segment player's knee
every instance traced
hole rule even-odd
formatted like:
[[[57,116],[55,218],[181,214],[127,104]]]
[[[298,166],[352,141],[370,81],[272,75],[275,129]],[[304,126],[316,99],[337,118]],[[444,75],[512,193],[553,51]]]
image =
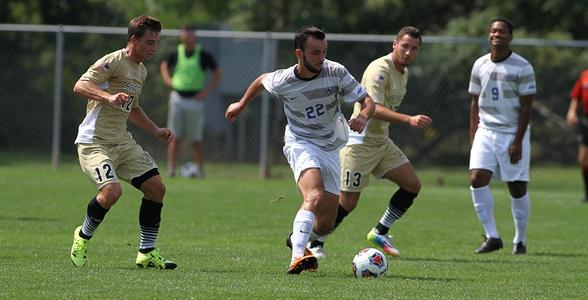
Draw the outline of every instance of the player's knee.
[[[511,191],[511,196],[514,198],[521,198],[526,195],[526,189],[514,189],[512,190]]]
[[[166,192],[166,188],[164,184],[163,183],[159,183],[159,184],[152,186],[144,192],[146,198],[156,202],[162,202]]]
[[[515,182],[509,182],[508,185],[510,193],[513,198],[520,198],[524,196],[527,192],[527,187],[526,182],[521,182],[517,181]]]
[[[118,184],[112,184],[114,185],[109,185],[104,188],[101,190],[99,195],[98,195],[97,199],[104,208],[109,208],[113,205],[118,201],[122,195],[122,189],[120,185]]]
[[[358,201],[356,200],[354,201],[349,201],[347,202],[343,205],[341,205],[348,213],[355,209],[358,203]]]
[[[488,176],[483,176],[479,173],[474,172],[470,173],[469,182],[470,180],[470,186],[474,188],[480,188],[488,185],[489,183],[489,178],[486,177]]]
[[[339,205],[348,213],[355,209],[358,203],[359,199],[359,193],[341,191],[341,193],[339,201]]]
[[[411,182],[407,185],[403,187],[402,188],[407,191],[414,194],[418,194],[420,191],[422,187],[422,184],[418,178],[417,179]]]
[[[159,199],[163,199],[166,193],[166,186],[162,184],[161,184],[159,188],[158,189],[158,193]]]
[[[304,206],[305,206],[307,210],[314,211],[318,211],[320,204],[320,202],[323,196],[323,193],[319,191],[312,191],[308,193],[307,194],[304,199]]]

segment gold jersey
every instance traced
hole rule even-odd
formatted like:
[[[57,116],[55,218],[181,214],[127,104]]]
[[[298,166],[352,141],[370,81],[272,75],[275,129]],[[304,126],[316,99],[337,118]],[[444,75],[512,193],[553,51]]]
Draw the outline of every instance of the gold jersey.
[[[81,76],[80,80],[92,82],[110,94],[125,93],[129,96],[127,102],[119,106],[114,106],[107,103],[89,99],[87,104],[86,115],[79,127],[75,144],[118,144],[133,137],[127,130],[126,122],[130,111],[137,106],[147,74],[145,66],[141,63],[138,64],[130,59],[127,54],[126,49],[122,49],[106,55],[90,66],[86,73]]]
[[[375,103],[380,104],[396,112],[398,107],[401,103],[406,93],[406,88],[408,76],[408,71],[405,67],[403,74],[396,69],[392,60],[392,53],[379,58],[370,63],[364,72],[361,83]],[[376,146],[381,145],[388,142],[389,136],[389,122],[370,118],[363,132],[359,133],[349,130],[349,138],[348,145],[361,144]],[[355,103],[352,117],[356,117],[361,112],[361,104]]]

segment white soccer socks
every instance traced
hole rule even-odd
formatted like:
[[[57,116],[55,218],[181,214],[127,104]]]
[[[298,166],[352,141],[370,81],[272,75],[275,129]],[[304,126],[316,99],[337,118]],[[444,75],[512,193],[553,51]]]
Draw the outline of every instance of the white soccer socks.
[[[515,236],[512,243],[516,244],[520,242],[525,242],[526,238],[526,231],[529,219],[530,211],[530,202],[529,195],[527,192],[523,197],[519,198],[514,198],[511,196],[512,207],[511,205],[512,212],[515,228]]]
[[[492,194],[490,190],[489,186],[486,186],[478,188],[474,188],[470,186],[471,194],[474,207],[478,217],[483,226],[485,231],[486,237],[499,238],[494,216],[493,211],[494,206]]]
[[[292,262],[297,258],[304,256],[305,249],[312,231],[315,218],[315,214],[313,212],[305,210],[299,210],[297,213],[293,223],[292,236],[291,234],[292,250]]]

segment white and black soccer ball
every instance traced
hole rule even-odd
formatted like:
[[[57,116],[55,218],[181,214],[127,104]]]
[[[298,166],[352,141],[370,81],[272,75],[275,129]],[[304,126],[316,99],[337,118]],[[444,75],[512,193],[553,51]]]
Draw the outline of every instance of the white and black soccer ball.
[[[183,164],[180,169],[180,175],[183,177],[199,177],[201,173],[199,168],[198,165],[192,162],[188,162],[184,164]]]
[[[359,278],[368,277],[380,277],[385,275],[387,271],[387,260],[384,254],[380,251],[376,249],[372,248],[363,248],[356,254],[353,260],[353,272],[354,276]]]

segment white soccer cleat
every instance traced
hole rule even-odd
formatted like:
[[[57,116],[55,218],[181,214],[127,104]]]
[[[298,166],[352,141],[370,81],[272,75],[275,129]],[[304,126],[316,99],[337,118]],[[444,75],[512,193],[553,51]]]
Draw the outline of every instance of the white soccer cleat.
[[[314,246],[316,247],[312,247],[308,248],[309,250],[312,254],[314,256],[318,259],[322,259],[326,258],[326,255],[323,246]]]

